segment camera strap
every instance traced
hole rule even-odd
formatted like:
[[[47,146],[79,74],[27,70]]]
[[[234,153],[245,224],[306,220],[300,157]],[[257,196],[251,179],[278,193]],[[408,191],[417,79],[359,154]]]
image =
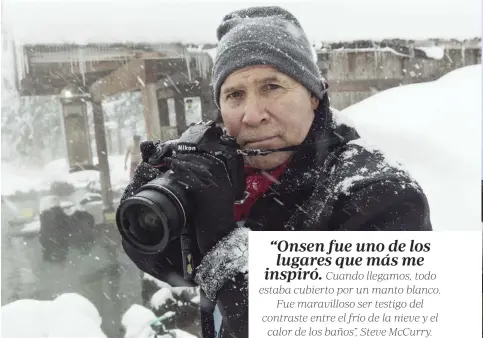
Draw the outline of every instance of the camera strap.
[[[193,238],[193,234],[190,234],[188,227],[185,227],[182,231],[180,236],[181,246],[181,250],[183,261],[183,276],[186,281],[194,281],[195,275],[195,271],[196,267],[194,262],[193,251],[194,243]]]

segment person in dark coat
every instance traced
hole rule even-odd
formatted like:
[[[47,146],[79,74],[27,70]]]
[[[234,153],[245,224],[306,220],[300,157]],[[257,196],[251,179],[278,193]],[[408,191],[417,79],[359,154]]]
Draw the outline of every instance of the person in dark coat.
[[[418,183],[400,165],[392,165],[380,151],[367,148],[355,129],[339,121],[336,113],[330,109],[327,83],[322,77],[310,44],[297,19],[290,13],[279,7],[253,7],[231,13],[226,16],[217,31],[219,42],[212,75],[215,102],[219,107],[227,135],[235,136],[242,149],[278,149],[291,146],[290,151],[277,151],[265,156],[246,156],[246,191],[250,194],[243,204],[234,206],[233,190],[224,167],[217,162],[196,154],[179,155],[171,161],[173,172],[189,169],[194,174],[208,171],[214,183],[211,187],[192,185],[197,207],[191,219],[199,249],[195,282],[201,287],[202,296],[203,337],[214,337],[212,313],[215,304],[222,318],[221,328],[217,329],[217,337],[248,337],[248,232],[254,231],[432,231],[427,198]],[[179,241],[172,241],[166,251],[156,255],[141,254],[124,241],[124,250],[140,269],[171,284],[182,285],[182,261]],[[139,168],[134,180],[126,189],[123,199],[133,195],[139,186],[161,174],[144,162]]]

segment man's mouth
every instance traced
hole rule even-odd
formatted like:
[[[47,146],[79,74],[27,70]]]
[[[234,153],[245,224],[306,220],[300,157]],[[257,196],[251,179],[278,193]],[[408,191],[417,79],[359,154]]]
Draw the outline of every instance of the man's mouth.
[[[273,143],[276,138],[276,136],[271,136],[273,137],[260,138],[246,141],[244,147],[249,149],[264,148],[269,146],[273,144]]]

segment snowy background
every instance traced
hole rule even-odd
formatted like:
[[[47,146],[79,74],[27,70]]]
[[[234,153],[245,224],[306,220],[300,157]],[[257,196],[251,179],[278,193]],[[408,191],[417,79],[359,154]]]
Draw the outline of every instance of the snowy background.
[[[479,183],[481,175],[481,101],[482,97],[481,76],[482,72],[481,65],[474,65],[455,70],[432,82],[408,85],[386,90],[341,111],[337,117],[349,124],[355,126],[363,139],[362,143],[369,147],[382,150],[390,161],[399,162],[421,185],[429,200],[432,224],[435,230],[481,230],[481,188]]]
[[[464,39],[481,36],[481,2],[477,0],[458,1],[454,0],[372,0],[276,1],[216,1],[186,0],[177,1],[159,0],[120,1],[106,0],[51,1],[47,0],[25,1],[6,0],[2,3],[4,25],[15,31],[15,40],[27,43],[43,43],[66,42],[88,43],[121,41],[166,42],[177,41],[187,43],[216,43],[216,29],[225,14],[235,9],[256,5],[281,5],[293,13],[302,24],[310,40],[318,44],[322,41],[347,41],[365,39],[403,38],[409,39],[444,38]]]
[[[158,316],[175,313],[176,323],[167,320],[167,327],[181,337],[193,337],[199,325],[196,321],[197,290],[173,288],[140,272],[117,246],[116,231],[99,225],[102,219],[102,205],[99,194],[99,172],[90,170],[69,175],[60,117],[60,103],[53,97],[31,97],[20,102],[15,91],[14,60],[16,49],[23,44],[57,43],[152,42],[216,43],[215,28],[227,12],[255,4],[274,4],[266,1],[237,2],[233,1],[110,1],[106,0],[22,1],[7,0],[2,2],[2,126],[1,172],[2,209],[1,222],[2,337],[113,337],[148,338],[153,332],[149,325]],[[356,127],[366,143],[383,151],[391,160],[398,161],[420,182],[429,199],[433,225],[436,230],[481,230],[480,180],[483,175],[481,163],[481,64],[458,69],[433,82],[408,85],[384,91],[337,113],[337,117]],[[315,47],[323,42],[394,38],[409,39],[443,38],[462,39],[481,36],[481,2],[477,0],[392,0],[328,0],[324,1],[276,1],[297,16]],[[64,182],[76,192],[60,201],[66,211],[86,210],[95,217],[97,239],[88,250],[71,246],[64,263],[47,262],[42,259],[39,237],[39,196],[45,193],[53,182]],[[118,196],[128,181],[128,172],[124,168],[124,152],[132,133],[143,134],[145,130],[140,97],[135,94],[121,94],[104,102],[112,186]],[[196,121],[196,112],[187,117],[187,124]]]

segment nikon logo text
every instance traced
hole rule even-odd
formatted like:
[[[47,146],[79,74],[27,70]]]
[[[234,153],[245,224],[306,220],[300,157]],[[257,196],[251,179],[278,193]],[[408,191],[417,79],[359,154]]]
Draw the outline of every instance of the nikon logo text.
[[[178,146],[178,151],[190,152],[195,151],[197,150],[195,146],[179,145]]]

